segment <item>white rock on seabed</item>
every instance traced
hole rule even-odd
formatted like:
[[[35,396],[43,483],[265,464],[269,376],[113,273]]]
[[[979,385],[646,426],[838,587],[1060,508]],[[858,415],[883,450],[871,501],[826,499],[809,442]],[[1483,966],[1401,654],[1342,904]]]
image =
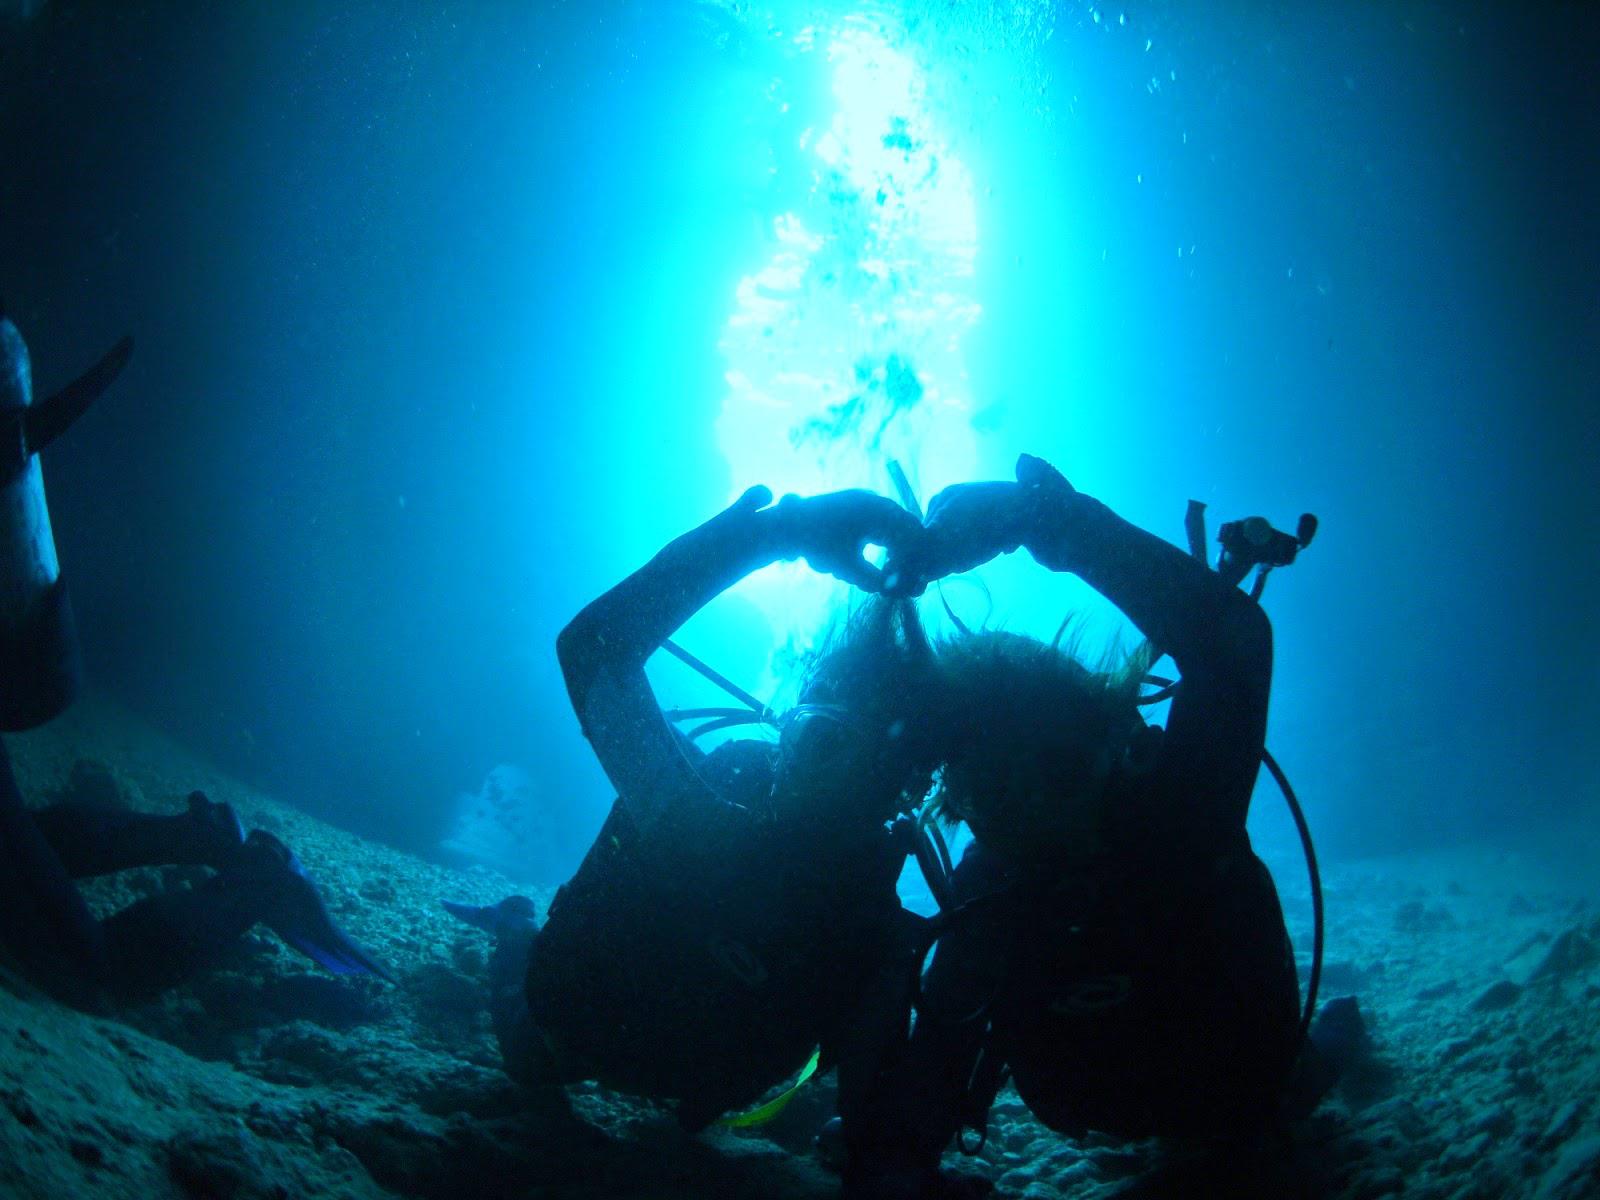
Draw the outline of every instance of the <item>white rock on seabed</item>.
[[[295,1197],[616,1197],[819,1198],[838,1188],[806,1150],[830,1103],[829,1084],[815,1083],[765,1135],[683,1136],[668,1112],[581,1086],[559,1101],[534,1102],[501,1075],[482,1003],[486,941],[440,912],[440,896],[490,903],[514,889],[488,870],[451,871],[352,837],[233,782],[111,707],[87,703],[45,731],[7,740],[26,796],[41,803],[66,788],[173,812],[193,787],[234,804],[248,825],[271,829],[295,849],[343,924],[392,968],[400,986],[325,976],[267,934],[251,935],[225,967],[153,1004],[107,1017],[67,1010],[0,968],[0,1196],[64,1200],[79,1196],[155,1200],[262,1200]],[[1074,1142],[1039,1128],[1013,1093],[1000,1096],[982,1149],[949,1165],[992,1181],[1001,1196],[1056,1200],[1181,1196],[1575,1200],[1600,1194],[1600,921],[1581,885],[1556,886],[1532,864],[1487,850],[1334,866],[1328,870],[1328,997],[1354,990],[1373,1030],[1374,1055],[1285,1146],[1199,1157],[1093,1135]],[[102,911],[192,878],[194,871],[155,868],[95,883],[87,894]],[[1296,944],[1309,944],[1308,907],[1290,872],[1279,873]]]

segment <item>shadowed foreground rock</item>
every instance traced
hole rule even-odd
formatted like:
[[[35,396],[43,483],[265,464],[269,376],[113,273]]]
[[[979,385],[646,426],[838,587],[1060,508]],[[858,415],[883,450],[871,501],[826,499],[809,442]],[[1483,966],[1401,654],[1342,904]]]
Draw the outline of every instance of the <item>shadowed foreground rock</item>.
[[[830,1109],[829,1083],[815,1082],[765,1135],[683,1136],[669,1112],[585,1086],[534,1098],[504,1077],[481,1002],[486,940],[441,912],[441,895],[487,904],[520,887],[487,871],[451,871],[351,837],[221,776],[114,709],[88,704],[46,730],[8,741],[30,801],[83,792],[138,807],[175,811],[197,786],[294,846],[340,922],[395,973],[400,985],[326,976],[264,933],[250,936],[221,970],[114,1020],[64,1009],[0,967],[0,1196],[45,1200],[284,1200],[303,1197],[371,1198],[823,1200],[838,1185],[808,1154],[810,1135]],[[1583,889],[1547,881],[1538,865],[1491,850],[1329,868],[1329,951],[1371,1022],[1372,1059],[1284,1146],[1204,1154],[1096,1137],[1066,1140],[1036,1126],[1013,1093],[1002,1093],[982,1152],[957,1164],[994,1182],[999,1196],[1046,1200],[1211,1196],[1362,1200],[1391,1195],[1428,1200],[1571,1200],[1600,1194],[1600,924]],[[89,902],[103,912],[156,890],[192,884],[196,868],[131,871],[89,887]],[[1293,861],[1275,865],[1296,944],[1308,944],[1308,906]]]

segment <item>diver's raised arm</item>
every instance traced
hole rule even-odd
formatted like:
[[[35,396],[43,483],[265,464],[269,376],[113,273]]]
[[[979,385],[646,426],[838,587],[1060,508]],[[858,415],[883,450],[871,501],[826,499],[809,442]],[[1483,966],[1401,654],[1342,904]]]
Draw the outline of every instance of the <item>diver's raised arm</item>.
[[[1104,504],[1073,489],[1061,475],[1041,460],[1025,455],[1018,462],[1018,476],[1029,516],[1022,543],[1043,566],[1077,574],[1108,598],[1161,650],[1172,655],[1186,678],[1198,670],[1233,676],[1242,688],[1266,692],[1271,674],[1271,630],[1263,608],[1192,555],[1121,518]]]
[[[574,710],[602,765],[634,820],[645,825],[682,797],[709,794],[680,747],[649,686],[642,667],[650,655],[700,608],[747,574],[778,560],[804,556],[812,566],[870,591],[882,590],[882,576],[862,555],[869,542],[899,548],[923,533],[919,523],[891,501],[866,491],[849,491],[808,498],[787,496],[775,506],[766,487],[754,487],[722,513],[670,543],[640,569],[584,608],[558,636],[557,651]]]
[[[1049,569],[1075,573],[1113,602],[1154,644],[1173,656],[1184,678],[1168,718],[1164,765],[1183,775],[1183,791],[1192,798],[1196,816],[1242,829],[1263,746],[1272,666],[1271,626],[1259,605],[1196,558],[1123,519],[1100,502],[1076,490],[1045,462],[1024,454],[1017,465],[1017,482],[956,485],[935,497],[928,510],[928,539],[907,568],[926,580],[966,569],[1023,546]]]
[[[582,609],[557,637],[557,653],[573,705],[587,735],[589,695],[602,670],[615,674],[637,668],[695,612],[741,577],[779,558],[770,519],[763,522],[761,511],[770,501],[770,491],[759,487],[747,490],[731,507],[668,544],[641,568]]]

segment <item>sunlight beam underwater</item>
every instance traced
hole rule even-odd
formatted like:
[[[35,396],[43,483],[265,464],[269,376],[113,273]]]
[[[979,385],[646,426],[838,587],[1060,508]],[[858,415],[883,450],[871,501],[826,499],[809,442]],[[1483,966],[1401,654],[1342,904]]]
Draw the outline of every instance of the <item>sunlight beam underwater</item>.
[[[827,125],[806,129],[800,143],[813,174],[804,206],[773,217],[771,252],[765,263],[740,280],[720,341],[728,390],[714,431],[736,491],[753,482],[806,495],[854,486],[888,491],[887,462],[899,460],[923,495],[973,474],[977,455],[963,342],[982,312],[975,293],[977,223],[972,174],[946,145],[930,107],[922,69],[903,33],[889,22],[857,15],[822,35],[808,29],[793,35],[794,44],[825,56],[835,109]],[[845,589],[796,563],[753,575],[736,589],[767,615],[781,659],[805,652]]]

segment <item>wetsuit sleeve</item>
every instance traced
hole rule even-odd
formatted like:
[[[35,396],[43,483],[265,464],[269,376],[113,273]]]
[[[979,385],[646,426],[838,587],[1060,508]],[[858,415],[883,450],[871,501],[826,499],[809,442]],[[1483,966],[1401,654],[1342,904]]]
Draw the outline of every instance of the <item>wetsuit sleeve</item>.
[[[783,556],[775,511],[760,508],[766,497],[765,489],[753,489],[728,510],[669,544],[648,563],[582,610],[558,636],[557,650],[574,711],[628,814],[641,830],[682,800],[716,796],[694,769],[660,707],[643,671],[646,659],[701,607],[748,573]]]
[[[1189,554],[1126,521],[1092,498],[1062,487],[1048,490],[1040,501],[1026,545],[1041,564],[1074,572],[1113,602],[1157,646],[1174,657],[1184,681],[1173,699],[1153,794],[1170,798],[1183,809],[1170,814],[1173,832],[1193,832],[1206,827],[1228,834],[1243,829],[1264,745],[1272,664],[1271,624],[1258,604]]]

